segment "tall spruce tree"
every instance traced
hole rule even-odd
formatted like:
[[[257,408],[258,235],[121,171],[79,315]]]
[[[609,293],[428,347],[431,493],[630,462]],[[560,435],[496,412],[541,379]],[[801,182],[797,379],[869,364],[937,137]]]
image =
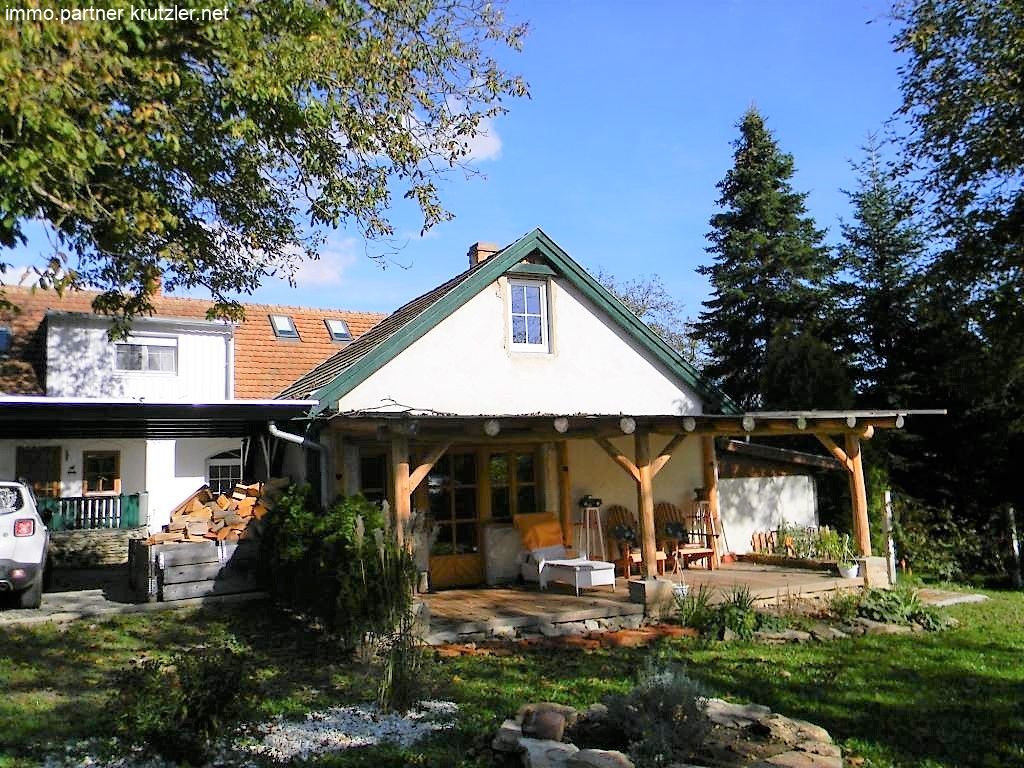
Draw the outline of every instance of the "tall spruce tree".
[[[845,192],[853,207],[853,220],[841,222],[842,241],[838,249],[842,265],[851,278],[844,286],[849,302],[851,363],[857,379],[859,404],[870,407],[906,407],[913,383],[907,367],[907,349],[913,335],[916,318],[915,298],[921,289],[921,271],[927,247],[927,234],[916,218],[914,199],[901,187],[897,174],[884,164],[881,155],[882,143],[872,134],[863,148],[865,158],[852,165],[858,174],[857,189]]]
[[[734,165],[718,185],[720,213],[712,216],[708,252],[714,255],[714,264],[699,267],[697,272],[710,278],[713,292],[695,326],[695,337],[706,346],[709,363],[704,372],[718,382],[729,395],[746,408],[838,405],[837,399],[847,388],[844,383],[814,376],[807,368],[823,372],[838,369],[830,342],[835,330],[829,317],[828,300],[835,267],[823,241],[824,231],[817,228],[805,208],[806,194],[793,190],[794,157],[781,151],[757,110],[751,107],[739,123],[740,136],[734,143]]]

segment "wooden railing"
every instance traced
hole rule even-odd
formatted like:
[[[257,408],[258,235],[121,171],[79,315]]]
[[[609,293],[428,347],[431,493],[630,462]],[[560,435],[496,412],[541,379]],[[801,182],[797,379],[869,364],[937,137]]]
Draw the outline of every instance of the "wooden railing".
[[[52,514],[47,526],[52,530],[95,530],[137,527],[139,518],[139,494],[123,495],[101,496],[67,497],[55,499],[39,499],[40,512],[47,510]]]

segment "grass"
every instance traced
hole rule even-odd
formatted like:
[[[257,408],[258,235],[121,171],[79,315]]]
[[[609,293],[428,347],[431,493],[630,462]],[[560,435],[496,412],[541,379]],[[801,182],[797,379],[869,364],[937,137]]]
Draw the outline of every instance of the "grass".
[[[652,652],[687,665],[688,672],[721,696],[766,704],[779,712],[824,725],[865,768],[896,766],[911,768],[1024,766],[1024,593],[990,592],[989,602],[948,609],[963,624],[942,633],[868,637],[823,644],[768,646],[741,643],[705,645],[685,640],[667,642],[653,650],[620,649],[587,654],[572,650],[521,650],[510,656],[439,659],[426,664],[430,696],[458,701],[462,711],[459,729],[406,752],[388,747],[353,751],[320,761],[331,766],[487,766],[486,748],[497,724],[528,700],[551,700],[584,707],[610,693],[625,691]],[[373,699],[375,670],[341,657],[332,643],[282,613],[247,606],[214,612],[172,612],[121,617],[108,621],[0,630],[0,768],[19,768],[36,764],[45,752],[71,739],[110,736],[113,726],[107,706],[116,671],[140,656],[167,656],[183,648],[232,642],[244,648],[260,689],[255,717],[300,716],[311,709]]]

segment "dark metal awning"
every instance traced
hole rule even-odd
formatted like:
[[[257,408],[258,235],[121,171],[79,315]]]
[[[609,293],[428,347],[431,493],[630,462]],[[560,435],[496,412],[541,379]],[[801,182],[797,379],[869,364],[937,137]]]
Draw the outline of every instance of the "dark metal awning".
[[[166,439],[198,437],[251,437],[266,433],[268,421],[284,422],[305,417],[316,401],[289,400],[229,401],[210,403],[178,403],[72,398],[24,397],[0,397],[0,439],[95,438],[133,438]]]

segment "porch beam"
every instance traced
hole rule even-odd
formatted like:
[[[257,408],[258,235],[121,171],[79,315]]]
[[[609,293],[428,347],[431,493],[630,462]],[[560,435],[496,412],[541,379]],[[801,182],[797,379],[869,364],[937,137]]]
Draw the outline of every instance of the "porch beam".
[[[636,468],[638,472],[638,486],[639,516],[643,570],[645,577],[652,579],[657,577],[657,553],[655,537],[653,479],[653,468],[651,459],[649,434],[645,431],[636,431],[635,436]]]
[[[718,483],[718,466],[714,436],[704,435],[702,439],[702,463],[704,487],[708,497],[710,517],[713,530],[708,532],[712,535],[710,540],[712,552],[710,568],[717,569],[720,565],[720,555],[717,534],[721,534]]]
[[[394,434],[390,438],[390,454],[393,476],[392,481],[394,498],[393,503],[396,542],[401,547],[405,545],[405,533],[408,527],[411,516],[411,497],[409,463],[409,444],[407,436]]]
[[[416,490],[432,469],[436,462],[441,458],[451,445],[451,441],[446,441],[434,447],[426,454],[417,467],[409,476],[409,490],[410,494]]]
[[[845,451],[837,445],[835,441],[830,436],[823,434],[815,434],[815,436],[822,445],[846,468],[848,472],[852,472],[853,468],[851,460]]]
[[[669,442],[663,447],[659,454],[654,460],[652,464],[652,477],[655,477],[661,470],[671,459],[679,445],[688,437],[688,433],[679,433],[671,438]]]
[[[626,471],[637,483],[641,483],[641,476],[637,465],[631,461],[605,437],[596,434],[593,439],[608,455],[611,459]]]
[[[574,546],[574,532],[572,522],[573,513],[571,499],[571,491],[569,457],[568,444],[566,440],[556,442],[556,455],[558,466],[558,475],[559,511],[565,546],[569,548]]]
[[[851,463],[850,480],[850,491],[855,535],[859,552],[863,556],[871,556],[871,549],[870,528],[867,503],[865,478],[862,460],[860,441],[855,435],[846,435],[845,440],[845,447]]]

